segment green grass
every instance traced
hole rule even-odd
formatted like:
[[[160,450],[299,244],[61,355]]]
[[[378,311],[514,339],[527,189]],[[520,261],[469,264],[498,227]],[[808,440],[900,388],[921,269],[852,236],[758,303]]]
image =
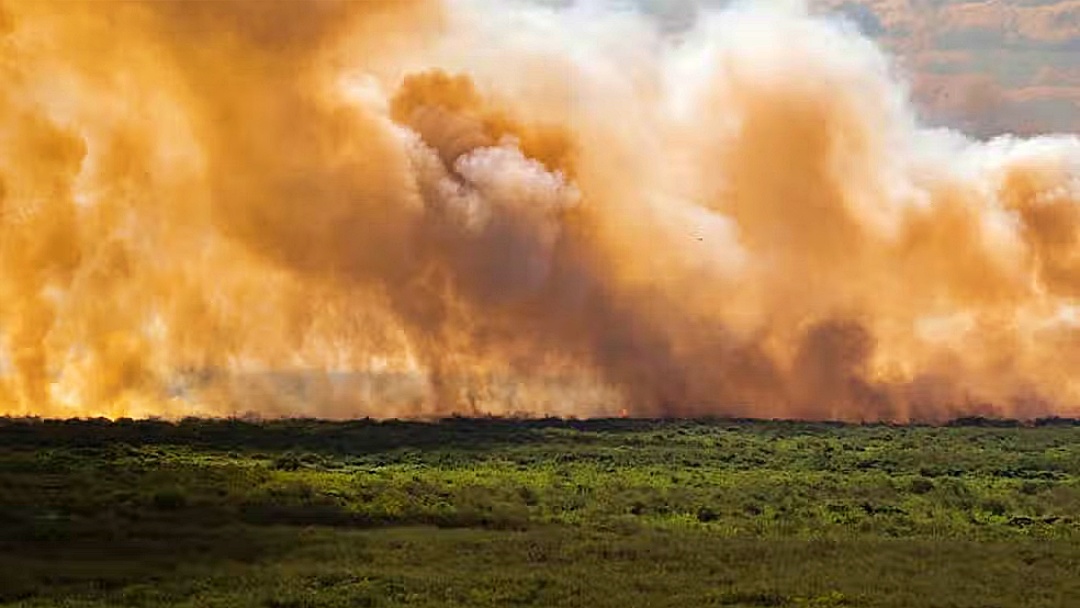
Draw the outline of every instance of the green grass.
[[[529,421],[452,419],[438,423],[281,421],[262,423],[231,421],[136,422],[0,420],[0,606],[981,606],[1080,606],[1080,435],[1069,421],[1045,421],[1033,427],[976,420],[944,427],[734,421],[544,420]]]

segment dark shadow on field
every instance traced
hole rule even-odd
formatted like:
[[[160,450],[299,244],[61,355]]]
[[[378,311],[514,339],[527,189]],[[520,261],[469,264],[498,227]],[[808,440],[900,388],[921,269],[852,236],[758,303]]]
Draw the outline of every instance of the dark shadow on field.
[[[872,539],[813,540],[728,538],[688,531],[641,531],[629,534],[552,527],[523,532],[398,528],[364,531],[277,528],[260,530],[257,538],[238,528],[170,535],[166,530],[134,532],[130,538],[95,539],[90,537],[17,549],[28,552],[18,557],[0,550],[0,602],[26,600],[38,605],[140,606],[213,605],[276,607],[387,606],[646,606],[669,608],[688,606],[847,606],[982,608],[988,606],[1028,606],[1035,608],[1072,605],[1080,589],[1073,575],[1080,561],[1076,544],[1053,542],[973,543],[961,540],[924,539],[901,542]]]
[[[525,444],[551,440],[544,433],[545,429],[560,428],[582,431],[627,432],[645,430],[654,422],[639,420],[606,420],[572,421],[557,419],[449,418],[431,422],[366,419],[340,422],[309,419],[287,419],[260,421],[233,419],[184,419],[180,421],[83,419],[56,420],[0,418],[0,444],[29,447],[99,447],[120,443],[131,445],[181,445],[222,450],[247,449],[279,451],[300,449],[314,452],[371,454],[398,449],[452,448],[480,450],[510,444]]]
[[[311,419],[285,419],[261,421],[238,419],[184,419],[178,422],[143,420],[0,418],[0,445],[31,448],[52,447],[102,447],[115,444],[142,445],[179,445],[222,450],[302,450],[325,453],[372,454],[401,449],[451,449],[480,451],[499,447],[552,441],[552,432],[564,432],[566,438],[587,443],[597,434],[629,434],[719,427],[781,437],[807,433],[834,432],[855,427],[901,427],[930,426],[923,424],[896,425],[887,423],[854,424],[841,422],[737,419],[716,418],[678,419],[617,418],[597,419],[460,418],[453,417],[434,421],[371,420],[331,421]],[[1025,422],[977,417],[956,419],[943,426],[957,427],[1078,426],[1079,420],[1051,418]]]
[[[223,564],[250,564],[280,556],[289,549],[289,543],[282,542],[282,532],[271,528],[258,529],[233,525],[208,527],[175,521],[167,524],[110,521],[95,519],[77,523],[69,521],[43,522],[27,525],[0,525],[0,603],[12,602],[31,597],[48,596],[71,599],[83,593],[102,594],[134,585],[147,585],[176,576],[178,569],[193,563],[200,572],[211,572]]]

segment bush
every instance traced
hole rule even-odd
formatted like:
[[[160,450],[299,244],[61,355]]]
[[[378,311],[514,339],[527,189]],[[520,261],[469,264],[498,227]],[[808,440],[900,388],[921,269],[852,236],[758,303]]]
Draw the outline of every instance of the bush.
[[[272,466],[275,470],[290,471],[296,471],[303,467],[303,463],[300,457],[292,453],[286,453],[276,458],[273,462]]]
[[[719,514],[710,508],[708,507],[700,507],[697,512],[697,519],[699,522],[706,523],[715,521],[719,519]]]
[[[909,491],[915,494],[927,494],[935,488],[935,484],[931,479],[924,477],[917,477],[910,482]]]
[[[1003,516],[1008,510],[1008,505],[999,499],[994,498],[982,501],[980,505],[981,509],[996,516]]]
[[[156,492],[152,497],[152,503],[154,507],[160,510],[175,510],[183,508],[188,504],[187,496],[180,489],[167,489]]]
[[[790,603],[787,597],[777,593],[767,592],[745,592],[738,591],[725,593],[719,598],[719,605],[728,605],[766,607],[784,606]]]
[[[1046,488],[1045,484],[1033,481],[1024,481],[1019,488],[1019,492],[1026,495],[1034,495],[1039,493]]]

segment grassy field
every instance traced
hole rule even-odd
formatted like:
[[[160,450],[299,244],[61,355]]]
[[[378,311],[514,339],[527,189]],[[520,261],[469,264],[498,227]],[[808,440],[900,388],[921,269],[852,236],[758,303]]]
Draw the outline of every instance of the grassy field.
[[[368,606],[731,606],[1080,607],[1080,425],[1051,419],[1032,426],[974,419],[943,427],[737,421],[555,420],[524,421],[452,419],[437,423],[280,421],[260,423],[190,420],[180,422],[0,420],[0,606],[254,606],[277,607]]]

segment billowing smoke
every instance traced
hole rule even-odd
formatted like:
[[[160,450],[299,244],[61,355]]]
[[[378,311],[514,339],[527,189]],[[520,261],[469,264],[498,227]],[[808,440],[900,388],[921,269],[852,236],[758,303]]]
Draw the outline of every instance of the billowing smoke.
[[[1072,136],[977,141],[917,125],[904,84],[888,59],[852,25],[809,14],[796,2],[704,12],[676,37],[646,17],[608,6],[483,0],[49,2],[0,0],[0,374],[0,413],[51,415],[214,415],[427,416],[461,413],[700,415],[910,420],[981,414],[1024,416],[1077,413],[1080,389],[1071,372],[1080,362],[1080,141]]]

